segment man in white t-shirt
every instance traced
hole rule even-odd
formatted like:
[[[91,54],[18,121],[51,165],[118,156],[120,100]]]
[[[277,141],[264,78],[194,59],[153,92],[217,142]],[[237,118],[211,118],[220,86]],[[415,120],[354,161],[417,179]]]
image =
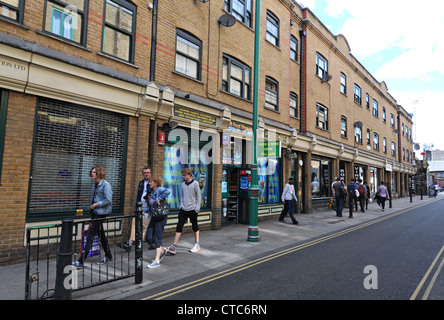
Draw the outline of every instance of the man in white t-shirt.
[[[294,199],[297,204],[298,200],[295,193],[294,184],[294,178],[290,177],[288,182],[285,187],[282,196],[282,202],[284,205],[284,209],[283,209],[279,218],[279,221],[284,222],[284,218],[285,218],[288,212],[293,223],[294,224],[299,224],[299,223],[295,218],[292,212],[292,200]]]

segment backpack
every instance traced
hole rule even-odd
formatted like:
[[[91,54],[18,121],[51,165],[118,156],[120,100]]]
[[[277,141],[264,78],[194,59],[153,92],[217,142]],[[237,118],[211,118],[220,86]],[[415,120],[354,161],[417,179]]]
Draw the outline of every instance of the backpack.
[[[358,190],[360,195],[363,196],[361,195],[365,195],[366,191],[364,185],[359,185],[359,186]]]

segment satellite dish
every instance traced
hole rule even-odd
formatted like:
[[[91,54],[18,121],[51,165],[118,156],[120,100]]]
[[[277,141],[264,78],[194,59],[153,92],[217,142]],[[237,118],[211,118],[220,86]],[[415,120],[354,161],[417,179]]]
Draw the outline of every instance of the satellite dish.
[[[359,121],[358,121],[354,123],[354,126],[358,128],[362,128],[363,127],[363,123]]]
[[[420,146],[417,142],[414,146],[414,149],[418,151],[420,148]]]
[[[232,15],[227,13],[223,15],[219,18],[218,23],[226,27],[230,27],[234,25],[236,22],[236,18]]]

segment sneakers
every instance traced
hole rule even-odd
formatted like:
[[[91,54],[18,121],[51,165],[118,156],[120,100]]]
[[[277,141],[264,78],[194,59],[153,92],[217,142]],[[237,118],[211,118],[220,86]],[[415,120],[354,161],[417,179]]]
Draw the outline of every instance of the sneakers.
[[[199,249],[201,249],[199,244],[197,243],[195,243],[193,247],[188,251],[191,252],[197,252],[201,250]]]
[[[149,269],[160,267],[160,262],[158,262],[154,260],[153,259],[152,263],[147,266],[147,268],[151,268]]]
[[[163,248],[164,250],[160,255],[159,261],[163,261],[162,260],[166,254],[168,252],[166,248]]]
[[[96,263],[99,265],[105,264],[110,261],[112,261],[112,257],[110,258],[105,257],[98,262]]]
[[[79,262],[80,261],[76,261],[71,264],[78,269],[82,269],[84,267],[83,263]]]
[[[176,254],[176,250],[175,246],[171,245],[173,246],[171,246],[167,248],[166,247],[166,251],[172,255],[175,255]]]

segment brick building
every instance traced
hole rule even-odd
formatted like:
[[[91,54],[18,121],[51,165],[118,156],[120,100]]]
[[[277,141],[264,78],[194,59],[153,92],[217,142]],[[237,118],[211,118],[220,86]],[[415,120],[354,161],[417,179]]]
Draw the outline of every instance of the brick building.
[[[202,189],[203,202],[200,218],[202,228],[220,228],[230,222],[249,223],[246,189],[248,185],[253,103],[254,39],[254,1],[224,0],[141,1],[37,0],[0,1],[0,204],[0,263],[8,263],[24,259],[24,236],[26,227],[58,221],[64,218],[87,219],[91,182],[88,173],[92,165],[103,165],[113,189],[113,214],[130,213],[135,203],[136,191],[142,168],[149,165],[173,192],[169,200],[172,210],[166,232],[173,232],[179,198],[180,168],[191,167]],[[262,1],[259,90],[259,128],[276,156],[259,153],[260,218],[273,217],[282,210],[280,195],[287,178],[294,174],[300,202],[299,212],[310,213],[315,207],[325,207],[331,196],[330,185],[336,175],[348,180],[355,175],[372,182],[373,191],[380,180],[389,181],[396,196],[406,196],[408,176],[412,174],[412,118],[389,93],[384,82],[380,83],[354,58],[344,35],[334,36],[310,11],[291,0],[276,1]]]

